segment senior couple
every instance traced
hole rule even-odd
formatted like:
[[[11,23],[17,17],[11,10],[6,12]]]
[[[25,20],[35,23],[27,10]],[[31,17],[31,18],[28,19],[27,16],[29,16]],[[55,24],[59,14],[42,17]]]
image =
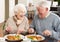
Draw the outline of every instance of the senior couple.
[[[7,22],[6,22],[4,31],[5,35],[7,33],[15,33],[19,34],[25,32],[34,33],[35,32],[40,35],[43,35],[47,41],[48,42],[57,42],[57,40],[60,40],[60,21],[59,16],[58,16],[55,14],[49,11],[50,9],[49,3],[46,1],[42,1],[38,3],[36,7],[37,11],[37,14],[35,15],[33,20],[30,26],[29,25],[27,17],[25,15],[27,11],[24,5],[22,4],[18,4],[14,7],[14,11],[15,15],[12,17],[8,18]]]

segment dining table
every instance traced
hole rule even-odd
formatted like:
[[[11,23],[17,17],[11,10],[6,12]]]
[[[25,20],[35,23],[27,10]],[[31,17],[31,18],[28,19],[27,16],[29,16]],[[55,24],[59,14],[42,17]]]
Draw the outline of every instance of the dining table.
[[[4,37],[2,30],[0,28],[1,33],[0,31],[0,42],[7,42]],[[42,42],[47,42],[47,40],[45,38],[43,41],[39,41]],[[28,32],[26,35],[30,35],[32,34],[28,34]],[[23,34],[24,36],[25,36],[25,34]],[[59,40],[58,42],[60,42]],[[22,42],[23,42],[23,41],[22,40]]]

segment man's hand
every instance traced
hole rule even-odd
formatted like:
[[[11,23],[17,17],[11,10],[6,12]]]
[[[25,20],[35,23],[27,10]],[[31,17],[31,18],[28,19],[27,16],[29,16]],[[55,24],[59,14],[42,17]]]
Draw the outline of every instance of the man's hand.
[[[30,33],[34,33],[34,29],[33,28],[29,28],[28,31]]]
[[[57,41],[60,42],[60,40]]]
[[[44,30],[42,34],[46,36],[48,36],[52,35],[51,31],[47,30],[45,30],[45,32]]]

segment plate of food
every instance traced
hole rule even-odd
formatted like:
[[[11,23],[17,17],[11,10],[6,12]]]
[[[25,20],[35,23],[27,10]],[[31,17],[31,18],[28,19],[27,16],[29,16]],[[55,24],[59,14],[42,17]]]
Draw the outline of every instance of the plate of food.
[[[27,38],[31,39],[31,41],[42,41],[46,38],[40,35],[26,35]]]
[[[19,42],[23,41],[23,37],[25,36],[18,34],[9,34],[5,36],[4,35],[5,40],[9,42]]]

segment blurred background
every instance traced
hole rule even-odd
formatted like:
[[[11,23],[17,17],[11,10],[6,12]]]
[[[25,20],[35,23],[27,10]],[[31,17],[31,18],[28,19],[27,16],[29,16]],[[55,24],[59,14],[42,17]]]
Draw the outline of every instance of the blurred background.
[[[33,19],[34,16],[36,11],[36,7],[35,7],[37,3],[38,2],[42,0],[0,0],[0,28],[1,28],[6,20],[10,17],[14,15],[13,9],[15,5],[21,3],[25,4],[27,10],[27,14],[25,15],[29,18],[27,19]],[[60,16],[60,0],[47,0],[50,4],[51,8],[50,6],[51,9],[49,10],[55,13],[59,16]]]

